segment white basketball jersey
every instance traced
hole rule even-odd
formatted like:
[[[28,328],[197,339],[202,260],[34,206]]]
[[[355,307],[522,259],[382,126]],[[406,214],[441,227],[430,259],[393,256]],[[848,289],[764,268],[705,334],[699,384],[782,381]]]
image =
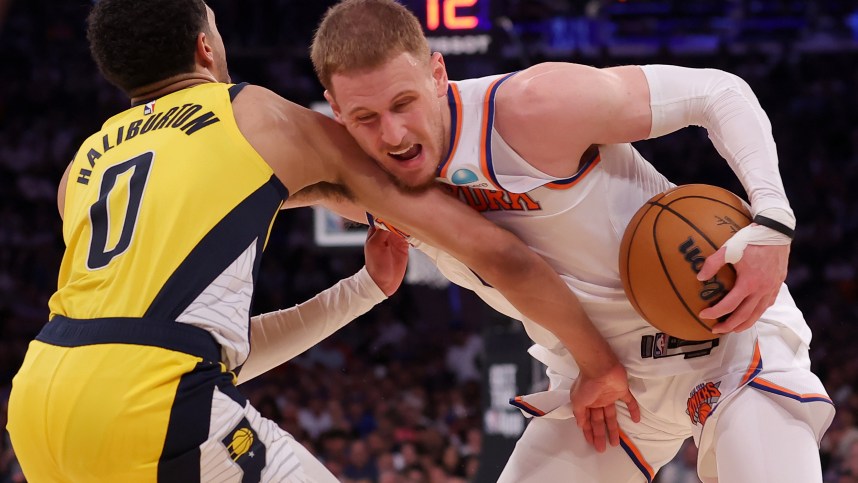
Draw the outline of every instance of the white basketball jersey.
[[[586,312],[632,376],[647,377],[676,374],[720,364],[726,340],[692,342],[679,340],[660,333],[637,314],[625,295],[619,273],[618,255],[624,230],[635,213],[649,198],[674,186],[637,152],[631,144],[600,145],[586,154],[577,173],[568,178],[555,178],[534,168],[511,148],[493,128],[494,98],[498,87],[514,73],[450,83],[448,96],[451,110],[451,149],[439,167],[438,180],[449,185],[459,199],[481,212],[485,217],[517,235],[556,270],[579,298]],[[530,353],[553,369],[572,377],[577,373],[577,367],[557,338],[540,326],[523,318],[501,295],[453,257],[413,239],[412,244],[429,255],[452,282],[474,291],[493,308],[524,323],[529,336],[537,343]],[[809,330],[784,287],[780,295],[777,320],[787,320],[805,341],[809,342]]]

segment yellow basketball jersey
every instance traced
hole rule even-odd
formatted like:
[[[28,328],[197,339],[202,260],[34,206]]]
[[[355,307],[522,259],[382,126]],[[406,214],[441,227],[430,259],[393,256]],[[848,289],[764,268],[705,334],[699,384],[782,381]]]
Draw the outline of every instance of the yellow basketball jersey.
[[[208,329],[223,346],[232,344],[238,364],[246,353],[247,317],[258,262],[276,214],[288,193],[269,166],[241,135],[234,118],[231,101],[241,87],[211,83],[184,89],[130,109],[111,118],[81,146],[72,163],[65,200],[63,236],[67,247],[60,270],[58,289],[49,302],[51,314],[76,319],[116,317],[146,317],[185,322]]]

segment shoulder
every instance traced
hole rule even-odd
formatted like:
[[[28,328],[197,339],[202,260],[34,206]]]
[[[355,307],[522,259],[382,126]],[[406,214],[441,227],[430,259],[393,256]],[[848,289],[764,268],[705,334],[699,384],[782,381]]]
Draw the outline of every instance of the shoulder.
[[[269,164],[276,174],[293,193],[307,186],[323,181],[331,181],[334,171],[325,158],[330,145],[335,144],[327,130],[335,129],[330,124],[335,122],[321,114],[289,101],[270,90],[256,85],[248,85],[233,99],[233,112],[239,129],[244,137],[264,160]]]
[[[240,91],[233,101],[233,110],[237,123],[243,132],[247,129],[255,129],[277,127],[282,127],[294,121],[295,114],[299,106],[289,101],[270,90],[260,86],[249,84]]]
[[[588,104],[595,92],[611,83],[612,75],[610,69],[600,69],[580,64],[556,62],[538,64],[513,75],[498,89],[497,100],[499,109],[506,107],[525,115],[534,113],[549,112],[564,108],[571,100],[581,104]]]

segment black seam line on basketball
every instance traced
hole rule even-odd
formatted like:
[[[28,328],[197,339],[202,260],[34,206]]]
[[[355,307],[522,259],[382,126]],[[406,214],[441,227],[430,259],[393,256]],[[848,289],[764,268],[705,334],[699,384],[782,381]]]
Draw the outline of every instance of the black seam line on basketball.
[[[650,205],[650,208],[643,213],[637,223],[629,241],[629,246],[632,246],[635,237],[643,219],[649,214],[649,210],[656,206],[661,207],[658,201],[667,195],[663,192],[657,199],[648,201],[646,204]],[[634,294],[634,287],[632,287],[630,264],[631,256],[626,257],[626,269],[627,277],[629,281],[629,285],[631,289],[628,295],[630,297],[630,301],[633,302],[633,306],[642,312],[645,312],[640,304],[637,303],[637,298]],[[647,318],[645,314],[641,314],[645,319]],[[659,245],[655,244],[653,245],[657,247]]]
[[[703,199],[715,202],[728,208],[745,217],[750,223],[751,219],[746,215],[732,206],[717,199],[704,196],[695,195],[693,196],[685,196],[669,201],[666,205],[656,202],[652,203],[659,206],[664,210],[669,211],[695,230],[716,252],[720,247],[717,246],[689,220],[674,210],[669,205],[680,200],[687,199]],[[727,268],[736,276],[735,268],[730,264],[726,264]],[[702,325],[706,326],[695,313],[693,315],[696,321]],[[706,328],[711,331],[710,326]],[[685,305],[684,299],[682,302]],[[671,285],[673,286],[672,280]],[[689,308],[689,313],[691,312]]]
[[[643,308],[637,303],[637,298],[634,294],[634,288],[632,284],[630,265],[631,256],[626,256],[626,265],[625,269],[626,277],[629,282],[629,286],[631,289],[627,295],[632,303],[634,308],[635,307],[642,312],[644,312]],[[645,211],[634,228],[634,231],[630,234],[629,245],[629,249],[630,251],[642,220],[644,219],[654,204],[653,202],[648,202],[650,208]],[[645,318],[646,318],[644,314],[640,314]]]
[[[693,228],[713,249],[717,250],[721,247],[715,245],[713,242],[692,223],[685,217],[670,207],[670,204],[686,199],[703,199],[721,204],[728,208],[729,208],[748,219],[749,224],[752,220],[743,213],[732,206],[719,200],[702,196],[684,196],[684,197],[672,200],[666,204],[661,204],[657,202],[653,203],[672,213]]]
[[[663,271],[673,291],[675,296],[686,310],[691,316],[696,323],[711,333],[711,327],[708,326],[700,320],[697,314],[695,314],[687,304],[677,289],[668,271],[661,252],[661,246],[657,243],[656,230],[658,220],[664,211],[670,211],[675,214],[674,210],[669,210],[666,206],[656,203],[654,203],[662,208],[656,216],[652,226],[653,245],[654,245]]]

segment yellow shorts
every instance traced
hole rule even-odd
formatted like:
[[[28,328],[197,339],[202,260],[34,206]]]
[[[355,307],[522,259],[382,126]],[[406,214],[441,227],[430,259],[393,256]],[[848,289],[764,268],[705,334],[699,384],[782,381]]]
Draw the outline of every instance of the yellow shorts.
[[[266,445],[258,436],[260,420],[252,428],[248,418],[259,416],[234,387],[234,375],[221,364],[218,346],[206,331],[183,324],[136,319],[100,319],[83,321],[54,317],[28,349],[23,365],[15,377],[9,403],[8,431],[23,470],[29,482],[201,482],[201,460],[208,457],[222,478],[229,470],[238,475],[238,481],[258,481],[266,462]]]

